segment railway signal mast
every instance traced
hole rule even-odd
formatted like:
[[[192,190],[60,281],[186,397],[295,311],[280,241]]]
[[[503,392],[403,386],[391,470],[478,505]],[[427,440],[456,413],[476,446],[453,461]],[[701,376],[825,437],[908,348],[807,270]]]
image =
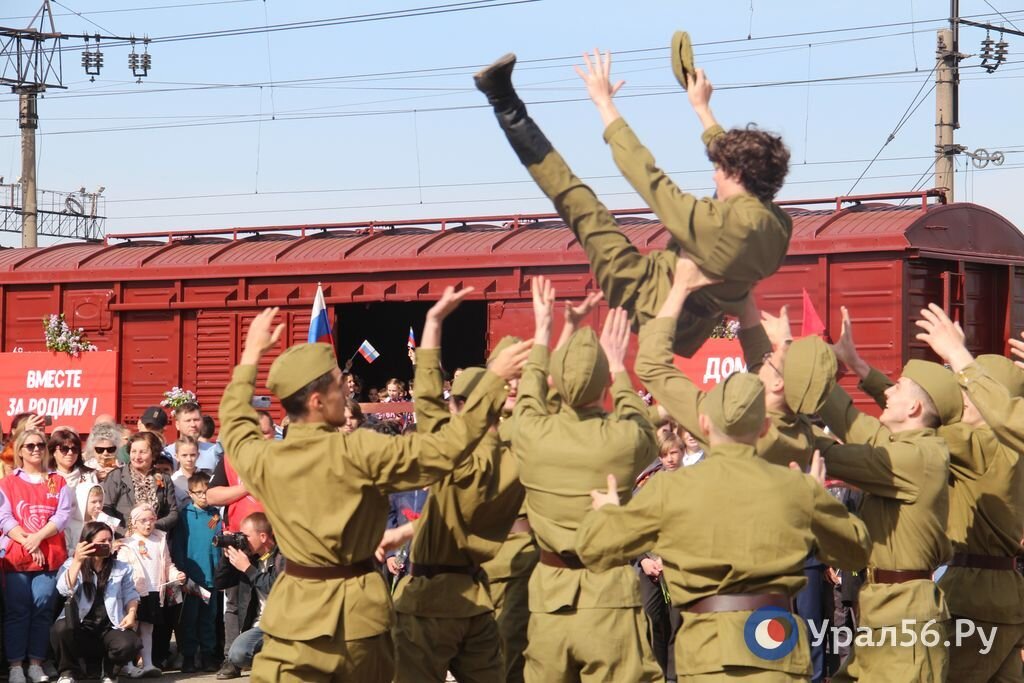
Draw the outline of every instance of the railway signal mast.
[[[85,203],[73,193],[69,193],[63,207],[55,211],[39,211],[36,184],[36,131],[38,127],[38,96],[50,88],[64,89],[63,81],[61,40],[78,39],[85,41],[85,49],[82,54],[82,66],[94,81],[103,65],[103,53],[99,50],[101,40],[114,41],[132,46],[128,64],[139,83],[147,75],[152,63],[147,48],[142,55],[135,52],[136,38],[101,34],[65,34],[56,30],[49,0],[44,1],[26,28],[0,27],[0,85],[8,85],[19,97],[19,123],[22,141],[21,202],[20,212],[21,218],[22,247],[37,247],[37,235],[40,231],[39,218],[43,218],[43,234],[90,239],[102,237],[96,234],[96,207],[100,192],[90,193],[79,191]],[[15,209],[11,200],[10,206],[0,207],[8,212]],[[83,207],[91,201],[91,216]],[[148,47],[149,38],[140,40]],[[8,224],[5,216],[1,225]],[[96,45],[90,50],[90,41]]]
[[[1004,160],[1003,152],[980,149],[970,152],[964,146],[954,143],[954,133],[959,127],[959,77],[960,61],[969,56],[959,53],[960,25],[986,29],[986,35],[981,44],[980,56],[982,60],[980,66],[988,73],[993,73],[1007,59],[1008,45],[1004,38],[1004,33],[1024,37],[1024,32],[1016,29],[963,19],[959,15],[959,0],[950,0],[950,28],[939,30],[937,38],[936,91],[936,139],[935,188],[945,192],[947,201],[954,201],[955,156],[962,152],[971,158],[976,167],[982,168],[989,163],[1000,165]],[[998,32],[1000,37],[997,43],[991,39],[992,32]]]

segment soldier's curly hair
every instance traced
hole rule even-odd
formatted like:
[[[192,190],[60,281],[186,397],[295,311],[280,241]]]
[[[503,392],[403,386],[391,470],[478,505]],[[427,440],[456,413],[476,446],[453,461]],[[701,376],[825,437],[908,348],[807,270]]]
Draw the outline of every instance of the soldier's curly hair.
[[[753,124],[748,124],[745,129],[734,128],[713,140],[707,151],[708,158],[728,175],[736,176],[747,191],[763,201],[768,202],[772,201],[781,188],[788,171],[790,153],[780,136],[759,129]]]

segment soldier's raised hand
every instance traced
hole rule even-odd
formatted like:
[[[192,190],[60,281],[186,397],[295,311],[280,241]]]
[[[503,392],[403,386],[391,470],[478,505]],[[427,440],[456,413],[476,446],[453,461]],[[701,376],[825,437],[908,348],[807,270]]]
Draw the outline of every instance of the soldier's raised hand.
[[[687,74],[687,95],[692,107],[696,110],[708,107],[714,89],[712,83],[707,77],[703,68],[697,68],[694,74]]]
[[[552,282],[543,276],[537,275],[531,279],[531,288],[535,325],[535,332],[534,339],[536,343],[546,346],[550,343],[555,297],[555,291]]]
[[[609,370],[612,375],[625,370],[624,363],[630,337],[629,314],[622,308],[616,308],[609,311],[604,323],[600,338],[600,344],[607,357],[609,365]]]
[[[507,382],[518,377],[529,356],[530,350],[534,343],[533,339],[509,345],[488,364],[488,369],[496,374]]]
[[[962,370],[968,364],[973,361],[973,357],[966,348],[964,332],[958,322],[952,321],[942,308],[932,302],[927,308],[921,310],[922,319],[915,323],[922,331],[916,334],[916,338],[927,343],[938,356],[947,361],[955,372]]]
[[[455,310],[463,300],[469,296],[476,289],[473,287],[466,287],[460,290],[456,291],[454,286],[448,286],[444,290],[440,299],[428,310],[427,317],[440,322],[447,318],[451,312]]]
[[[1024,341],[1012,338],[1007,340],[1010,347],[1011,354],[1016,365],[1024,370]],[[1022,332],[1020,337],[1024,338],[1024,332]]]
[[[247,333],[240,363],[244,365],[257,364],[262,355],[277,345],[286,327],[283,323],[274,326],[273,322],[279,311],[278,307],[266,308],[254,318],[250,325]]]
[[[793,341],[790,321],[788,315],[788,306],[783,306],[780,311],[778,316],[774,316],[764,311],[760,311],[761,322],[766,334],[771,342],[774,349],[777,350],[784,349],[787,344]]]
[[[842,332],[838,341],[832,345],[832,349],[838,361],[842,363],[853,372],[863,379],[870,371],[870,366],[860,357],[855,344],[853,336],[851,319],[847,307],[841,306],[842,322]]]
[[[826,479],[826,470],[824,460],[821,455],[820,451],[816,449],[813,453],[809,469],[808,474],[817,481],[820,485],[824,486]],[[801,467],[795,462],[789,462],[789,468],[798,471],[802,471]]]
[[[592,509],[597,510],[606,505],[620,505],[620,501],[617,489],[617,478],[612,474],[607,474],[607,492],[595,489],[590,492],[592,500]]]
[[[620,117],[612,101],[614,96],[625,83],[623,79],[612,85],[610,76],[611,62],[611,52],[606,52],[602,55],[600,51],[595,49],[592,55],[588,53],[583,53],[584,66],[576,66],[575,71],[585,83],[589,96],[602,115],[602,119],[606,126],[613,120]]]

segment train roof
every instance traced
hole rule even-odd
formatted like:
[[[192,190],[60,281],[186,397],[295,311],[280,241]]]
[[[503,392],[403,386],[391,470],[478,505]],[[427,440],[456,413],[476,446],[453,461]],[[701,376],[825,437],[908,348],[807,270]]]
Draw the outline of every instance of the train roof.
[[[73,243],[33,249],[15,248],[0,250],[0,268],[6,282],[183,279],[261,275],[332,274],[544,266],[586,263],[586,256],[566,225],[554,214],[483,216],[401,221],[295,225],[173,232],[110,234],[104,243]],[[932,191],[779,203],[794,217],[789,257],[844,253],[895,252],[1024,265],[1024,238],[1014,225],[995,212],[975,204],[928,201],[936,195]],[[643,251],[664,247],[670,238],[666,228],[646,210],[614,211],[626,235]]]

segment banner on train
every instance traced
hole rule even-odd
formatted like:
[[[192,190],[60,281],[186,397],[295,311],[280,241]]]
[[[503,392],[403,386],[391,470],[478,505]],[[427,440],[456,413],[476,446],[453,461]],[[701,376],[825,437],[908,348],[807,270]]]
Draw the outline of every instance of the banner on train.
[[[708,339],[692,358],[674,357],[674,364],[703,391],[709,391],[734,372],[742,372],[747,370],[739,341],[734,339]]]
[[[4,432],[10,432],[13,417],[21,413],[29,412],[52,417],[52,426],[68,426],[80,432],[89,432],[96,416],[103,413],[117,415],[117,388],[118,354],[114,352],[86,352],[75,358],[65,353],[45,352],[0,352],[0,405],[3,409],[2,424]]]

